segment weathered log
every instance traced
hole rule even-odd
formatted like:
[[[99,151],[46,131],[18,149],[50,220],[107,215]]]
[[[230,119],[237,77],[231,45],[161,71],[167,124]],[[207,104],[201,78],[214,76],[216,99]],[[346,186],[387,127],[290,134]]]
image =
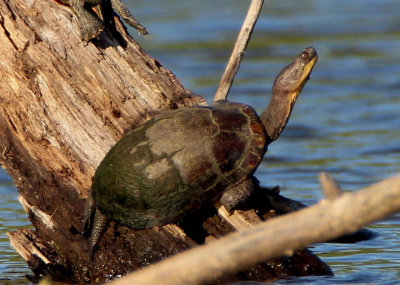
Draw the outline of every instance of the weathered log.
[[[97,282],[114,278],[155,262],[208,240],[213,239],[233,231],[233,227],[219,217],[209,204],[200,211],[204,216],[188,217],[181,228],[175,225],[169,225],[146,230],[136,231],[111,223],[105,232],[92,259],[89,254],[87,238],[83,234],[83,215],[85,201],[95,169],[111,146],[128,130],[164,110],[194,104],[205,104],[204,100],[183,87],[172,73],[144,52],[127,33],[120,21],[116,18],[118,35],[112,29],[102,33],[98,39],[85,44],[80,38],[78,23],[71,10],[50,0],[0,0],[0,134],[1,164],[13,178],[20,193],[20,200],[36,230],[23,229],[9,234],[12,245],[26,259],[36,276],[51,274],[55,280],[70,282]],[[329,274],[329,269],[316,257],[304,250],[290,259],[280,259],[260,264],[247,271],[222,278],[220,282],[251,279],[264,280],[290,275]],[[234,216],[245,217],[254,215],[253,209],[235,212]],[[302,266],[294,266],[297,259],[302,259]],[[282,267],[275,264],[287,264]]]

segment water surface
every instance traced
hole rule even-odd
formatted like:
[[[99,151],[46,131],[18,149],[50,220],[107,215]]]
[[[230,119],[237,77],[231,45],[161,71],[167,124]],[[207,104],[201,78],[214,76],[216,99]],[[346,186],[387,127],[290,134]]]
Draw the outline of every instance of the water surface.
[[[266,2],[239,72],[229,96],[229,100],[242,102],[255,106],[260,113],[269,100],[270,90],[274,77],[287,64],[305,47],[314,46],[319,54],[319,60],[310,80],[297,102],[288,126],[279,140],[270,146],[268,153],[256,175],[265,186],[281,185],[282,194],[310,205],[318,201],[322,197],[317,177],[320,171],[329,171],[346,191],[356,190],[400,172],[400,3],[394,0],[314,0],[292,1],[283,0]],[[150,40],[135,36],[145,50],[174,72],[186,87],[204,96],[210,103],[250,1],[237,0],[201,1],[190,0],[182,1],[131,0],[127,2],[136,16],[149,30],[152,35]],[[356,244],[318,244],[312,248],[334,271],[336,277],[321,277],[291,278],[274,284],[396,284],[400,278],[399,231],[399,216],[396,215],[369,227],[380,235],[376,239]],[[23,261],[10,247],[5,232],[29,224],[24,213],[18,203],[16,191],[9,177],[1,171],[0,204],[0,281],[11,280],[9,284],[26,283],[24,276],[29,271]]]

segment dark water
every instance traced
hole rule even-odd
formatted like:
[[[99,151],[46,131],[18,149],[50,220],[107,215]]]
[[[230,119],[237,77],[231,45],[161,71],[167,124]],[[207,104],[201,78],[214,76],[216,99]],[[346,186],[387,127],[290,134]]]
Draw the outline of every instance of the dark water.
[[[314,0],[292,1],[282,0],[266,2],[240,70],[230,94],[230,100],[244,102],[254,106],[260,111],[269,99],[269,92],[275,75],[305,47],[314,46],[319,54],[319,60],[310,80],[297,102],[289,124],[283,135],[270,148],[267,156],[257,172],[257,176],[264,185],[281,185],[282,194],[309,204],[315,203],[322,197],[317,177],[319,172],[326,171],[333,175],[344,190],[353,191],[400,172],[400,2],[393,0]],[[151,41],[135,36],[145,49],[175,73],[185,86],[203,95],[210,103],[250,1],[237,0],[201,1],[188,0],[184,1],[126,0],[138,19],[147,26],[152,35]],[[400,279],[400,267],[399,214],[369,227],[380,235],[376,239],[356,244],[317,244],[312,248],[334,271],[336,277],[318,277],[296,278],[280,281],[275,284],[398,284]],[[5,232],[29,224],[17,201],[16,191],[5,172],[0,172],[0,283],[21,284],[27,283],[23,275],[29,271],[22,260],[10,247]]]

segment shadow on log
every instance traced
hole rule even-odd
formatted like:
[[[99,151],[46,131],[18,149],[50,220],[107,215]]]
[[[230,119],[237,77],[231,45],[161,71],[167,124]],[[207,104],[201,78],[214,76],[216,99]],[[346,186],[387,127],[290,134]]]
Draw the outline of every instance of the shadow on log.
[[[185,219],[180,226],[172,225],[137,231],[111,223],[99,243],[92,261],[89,256],[87,239],[82,235],[84,205],[95,169],[111,146],[128,130],[148,119],[156,113],[186,105],[205,104],[204,100],[183,87],[177,78],[159,62],[145,53],[126,32],[119,19],[115,18],[119,37],[103,32],[98,40],[87,43],[81,41],[78,24],[70,9],[49,0],[6,0],[0,2],[0,130],[1,164],[12,177],[20,193],[20,200],[36,230],[24,229],[8,234],[12,244],[28,263],[37,278],[50,274],[55,280],[74,283],[98,282],[115,278],[158,261],[201,243],[223,236],[233,231],[233,226],[220,217],[211,205],[205,206],[201,211],[204,215],[196,220]],[[259,264],[248,270],[219,279],[220,283],[242,280],[272,280],[292,275],[331,274],[330,268],[307,250],[301,250],[289,258],[280,258]],[[244,205],[243,210],[236,211],[234,216],[243,223],[253,224],[273,213],[270,209],[253,209],[252,205]],[[125,45],[121,46],[119,36],[123,38]]]

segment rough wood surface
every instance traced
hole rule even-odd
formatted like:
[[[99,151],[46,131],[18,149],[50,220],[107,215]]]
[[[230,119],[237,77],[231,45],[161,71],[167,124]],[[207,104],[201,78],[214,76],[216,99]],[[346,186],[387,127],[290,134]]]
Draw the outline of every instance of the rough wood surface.
[[[122,24],[116,19],[118,34],[103,32],[97,40],[87,43],[81,42],[78,24],[70,9],[51,0],[2,0],[0,5],[0,134],[1,164],[13,178],[20,193],[20,200],[36,230],[23,229],[9,234],[12,245],[27,261],[36,276],[51,274],[55,280],[69,282],[99,282],[117,277],[209,240],[217,238],[233,231],[233,227],[219,217],[210,205],[201,210],[204,215],[195,215],[184,220],[181,226],[172,225],[139,231],[133,231],[113,223],[109,225],[92,259],[88,255],[87,239],[83,234],[83,212],[85,201],[95,169],[111,146],[128,130],[164,110],[194,104],[205,104],[201,97],[193,96],[190,91],[184,88],[171,72],[144,52],[126,32]],[[291,259],[278,259],[258,265],[247,271],[222,278],[220,282],[251,279],[264,280],[290,275],[329,274],[329,269],[316,257],[306,251],[302,251]],[[236,211],[235,215],[246,217],[246,211]],[[293,265],[301,259],[302,263],[298,266]],[[254,210],[249,210],[249,216],[254,215]]]

